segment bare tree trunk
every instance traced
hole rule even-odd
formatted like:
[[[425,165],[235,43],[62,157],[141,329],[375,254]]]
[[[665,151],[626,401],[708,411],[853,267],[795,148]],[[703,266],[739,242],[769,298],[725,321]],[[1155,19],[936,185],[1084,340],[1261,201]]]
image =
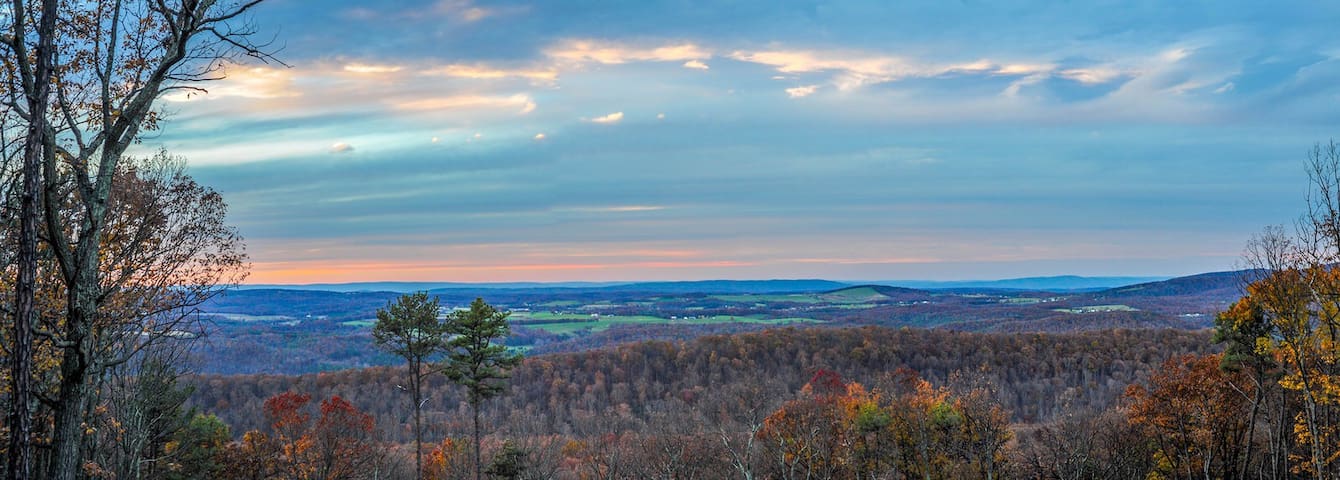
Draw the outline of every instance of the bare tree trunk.
[[[481,462],[481,426],[479,402],[471,402],[473,412],[474,466],[475,480],[480,480],[482,477],[481,473],[482,469]]]
[[[83,290],[71,289],[67,312],[68,318],[65,338],[72,344],[65,349],[60,365],[61,379],[54,410],[55,417],[52,441],[52,453],[47,474],[51,480],[77,480],[83,460],[83,427],[85,407],[92,394],[88,381],[93,343],[91,328],[96,307],[92,299],[80,294]],[[80,281],[87,277],[96,283],[96,270],[86,270],[80,274]]]
[[[83,375],[71,371],[83,368],[68,361],[62,364],[61,370],[63,374],[57,404],[53,411],[56,415],[52,443],[54,449],[52,453],[48,470],[49,479],[57,480],[76,480],[82,461],[83,432],[81,426],[83,419],[85,392],[88,388],[83,381]]]
[[[415,458],[416,462],[414,479],[418,480],[422,480],[422,443],[421,420],[421,409],[422,403],[421,398],[421,366],[416,362],[412,362],[410,375],[411,387],[413,390],[414,416]]]
[[[22,170],[23,182],[21,204],[18,261],[19,270],[15,291],[14,343],[11,360],[11,390],[9,455],[7,467],[7,479],[29,479],[32,472],[32,449],[30,443],[32,432],[30,409],[32,384],[33,326],[35,315],[37,225],[39,220],[38,207],[42,182],[40,168],[48,152],[46,148],[48,129],[46,116],[51,90],[51,76],[57,8],[57,0],[44,0],[37,33],[39,41],[35,55],[35,64],[31,83],[25,82],[24,89],[28,97],[30,119],[25,140]],[[20,34],[25,9],[22,0],[15,0],[13,44],[17,53],[23,53],[24,36]]]

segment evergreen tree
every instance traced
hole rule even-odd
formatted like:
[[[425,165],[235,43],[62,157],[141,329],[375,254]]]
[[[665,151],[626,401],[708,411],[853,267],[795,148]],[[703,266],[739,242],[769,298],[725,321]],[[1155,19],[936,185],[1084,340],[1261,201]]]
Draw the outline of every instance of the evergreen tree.
[[[422,390],[423,380],[434,371],[424,368],[431,358],[442,351],[445,325],[437,320],[441,306],[436,296],[430,299],[426,291],[403,295],[376,312],[377,320],[372,331],[377,347],[406,359],[409,376],[409,391],[412,395],[414,417],[415,457],[416,461],[415,478],[422,478],[422,435],[421,424]]]
[[[510,331],[507,321],[508,312],[500,311],[479,298],[475,298],[468,310],[451,312],[446,321],[448,338],[446,342],[447,354],[442,366],[443,373],[453,382],[466,388],[474,420],[473,438],[475,479],[481,478],[481,464],[480,445],[481,441],[480,404],[485,400],[502,394],[506,387],[503,381],[509,378],[509,370],[520,363],[522,355],[509,353],[504,345],[494,342],[508,336]]]

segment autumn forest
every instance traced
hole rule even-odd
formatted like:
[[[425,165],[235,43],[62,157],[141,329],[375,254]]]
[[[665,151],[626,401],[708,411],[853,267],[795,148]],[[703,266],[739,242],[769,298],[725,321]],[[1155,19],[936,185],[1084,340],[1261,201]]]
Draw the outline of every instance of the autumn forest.
[[[1035,65],[982,61],[932,67],[902,57],[822,60],[818,51],[758,53],[684,45],[635,49],[581,39],[538,50],[552,66],[521,62],[501,37],[559,29],[536,23],[490,33],[475,55],[506,54],[511,69],[493,70],[482,60],[436,68],[352,62],[363,50],[306,52],[310,45],[365,33],[317,34],[295,19],[294,52],[285,52],[285,31],[267,23],[267,8],[297,8],[279,0],[15,0],[0,6],[0,376],[0,456],[7,479],[217,479],[287,480],[458,479],[1340,479],[1340,144],[1321,141],[1293,159],[1301,213],[1246,239],[1241,259],[1219,272],[1142,282],[1050,288],[1012,285],[903,287],[888,283],[821,280],[621,282],[605,276],[752,275],[777,265],[798,269],[792,277],[876,275],[852,266],[893,269],[1027,254],[958,251],[959,240],[879,237],[876,244],[939,245],[946,253],[859,257],[868,232],[847,229],[842,211],[858,211],[857,226],[877,224],[899,208],[826,204],[827,198],[883,199],[862,188],[863,176],[939,165],[946,149],[878,148],[831,156],[820,138],[774,164],[754,163],[749,176],[780,175],[803,206],[782,197],[740,201],[749,217],[715,217],[736,184],[648,163],[635,173],[686,191],[642,202],[642,189],[612,180],[596,189],[562,174],[543,180],[579,186],[486,197],[543,173],[498,179],[493,168],[536,168],[615,153],[636,159],[629,145],[676,143],[634,131],[602,147],[574,147],[560,136],[669,123],[678,110],[587,115],[542,132],[482,131],[494,118],[470,109],[506,107],[507,121],[530,127],[539,101],[561,98],[559,78],[606,75],[646,61],[722,77],[765,67],[788,101],[842,101],[901,82],[1010,81],[992,101],[1017,109],[1032,88],[1089,88],[1146,75],[1153,66],[1118,73],[1068,64],[1090,60],[1078,54]],[[399,112],[469,110],[481,120],[452,123],[424,141],[450,149],[432,168],[461,168],[432,178],[449,183],[419,190],[385,178],[363,153],[404,139],[367,135],[321,150],[323,169],[349,168],[400,191],[302,192],[303,201],[258,208],[251,197],[217,190],[195,172],[246,171],[247,156],[311,147],[266,134],[292,127],[298,136],[337,130],[301,115],[246,111],[269,141],[235,147],[220,139],[202,147],[175,138],[226,135],[210,118],[232,102],[307,102],[299,92],[268,90],[271,79],[290,89],[340,87],[310,108],[328,122],[368,115],[372,109],[329,112],[361,96],[354,84],[372,75],[388,90],[411,71],[444,83],[522,81],[540,94],[491,95],[481,86],[467,97],[427,98],[426,87],[381,106]],[[432,41],[450,42],[484,22],[527,16],[544,5],[442,0],[418,13],[443,15]],[[466,210],[439,233],[426,226],[387,227],[398,211],[340,215],[423,190]],[[437,289],[262,285],[247,275],[312,284],[361,272],[374,280],[424,272],[485,279]],[[720,104],[751,96],[746,88],[682,90],[661,71],[629,81],[600,78],[583,101],[630,84],[664,82],[653,95],[698,95]],[[1075,265],[1098,240],[1038,227],[1078,246],[1019,247],[1044,265]],[[379,5],[342,10],[332,18],[414,26],[416,15]],[[951,208],[933,204],[961,181],[954,177],[916,206],[949,213],[998,201],[989,193]],[[951,230],[990,249],[1022,239],[1007,227],[976,234],[957,224]],[[499,267],[420,257],[440,243],[458,257],[502,255]],[[486,275],[548,275],[554,272],[594,282],[509,284]],[[593,190],[630,199],[614,205],[564,202]],[[826,191],[821,167],[863,161]],[[677,141],[696,145],[756,131],[744,127],[731,135],[704,131]],[[286,190],[268,176],[252,176],[256,198]],[[1175,94],[1213,87],[1215,96],[1251,88],[1185,82]],[[301,59],[336,72],[324,80],[299,76]],[[713,129],[739,119],[733,114],[687,116]],[[301,202],[331,207],[322,214],[284,217]],[[538,150],[508,150],[490,143],[495,133]],[[700,238],[670,237],[699,223],[714,230]],[[795,245],[826,252],[768,258]],[[1191,54],[1189,46],[1157,57],[1173,64]],[[816,22],[830,14],[824,5],[797,17]],[[747,157],[767,150],[729,146],[722,151]],[[377,38],[360,47],[398,49],[393,40]],[[919,114],[850,111],[851,118]],[[532,195],[548,202],[532,210],[518,205]],[[183,152],[231,157],[210,164]],[[337,258],[376,249],[386,258]],[[606,218],[594,228],[575,226],[587,216]],[[851,127],[876,138],[889,128],[879,128]],[[802,79],[835,72],[832,84]],[[961,223],[1000,227],[989,217]],[[339,235],[377,245],[342,244]],[[260,236],[250,251],[243,233]]]

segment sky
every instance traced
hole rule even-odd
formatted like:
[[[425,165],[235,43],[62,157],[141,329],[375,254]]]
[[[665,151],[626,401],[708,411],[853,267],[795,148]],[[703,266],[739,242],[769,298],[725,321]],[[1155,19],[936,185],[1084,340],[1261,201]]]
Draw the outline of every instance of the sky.
[[[275,38],[282,64],[239,60],[206,93],[162,98],[167,121],[140,145],[144,151],[161,148],[186,159],[195,178],[223,193],[253,262],[249,283],[392,281],[603,281],[789,278],[865,279],[988,279],[1062,274],[1172,276],[1235,268],[1246,242],[1266,225],[1290,224],[1303,212],[1308,150],[1340,133],[1340,6],[1324,2],[1148,1],[884,1],[690,0],[533,2],[457,0],[352,1],[268,0],[249,18],[262,36]]]

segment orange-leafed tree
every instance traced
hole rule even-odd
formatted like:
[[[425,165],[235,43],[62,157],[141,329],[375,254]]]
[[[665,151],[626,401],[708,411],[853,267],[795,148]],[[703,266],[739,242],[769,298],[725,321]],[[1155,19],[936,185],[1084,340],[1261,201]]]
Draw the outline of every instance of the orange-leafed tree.
[[[309,433],[311,422],[311,414],[306,407],[310,404],[311,395],[292,392],[286,392],[271,397],[264,402],[263,409],[273,435],[270,439],[279,448],[271,449],[279,455],[275,460],[282,478],[301,479],[310,478],[311,466],[306,462],[311,444]]]
[[[1199,356],[1186,356],[1170,359],[1150,378],[1148,386],[1132,385],[1126,394],[1130,400],[1129,415],[1132,423],[1143,426],[1155,443],[1154,473],[1164,478],[1232,478],[1238,473],[1243,437],[1251,433],[1249,397],[1240,393],[1240,389],[1253,388],[1240,374],[1221,370],[1222,354]]]
[[[787,402],[767,417],[757,435],[766,441],[778,476],[785,478],[847,478],[854,473],[850,454],[855,440],[844,399],[849,387],[836,372],[820,369],[802,389],[799,398]],[[853,383],[854,388],[863,392],[863,387]]]
[[[266,480],[288,478],[282,462],[283,453],[281,445],[265,434],[254,429],[245,433],[241,439],[226,445],[220,459],[221,471],[227,472],[230,477],[239,480]]]
[[[470,478],[473,472],[470,465],[471,459],[470,448],[471,442],[467,439],[447,437],[430,451],[423,460],[422,475],[425,480],[453,480]]]

